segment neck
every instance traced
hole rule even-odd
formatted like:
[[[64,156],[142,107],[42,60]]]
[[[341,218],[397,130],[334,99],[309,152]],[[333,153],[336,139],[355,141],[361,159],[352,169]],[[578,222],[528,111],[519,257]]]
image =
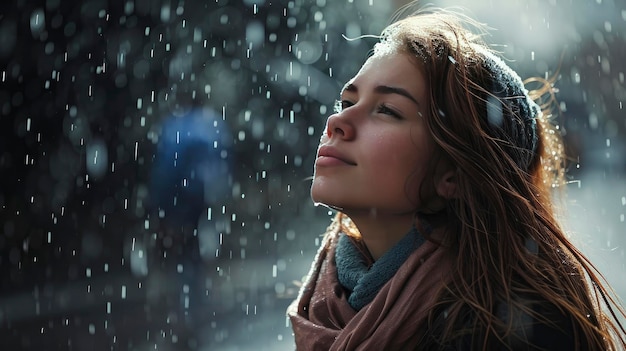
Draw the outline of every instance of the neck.
[[[412,214],[390,215],[382,215],[370,210],[368,213],[352,212],[346,213],[358,229],[362,239],[372,257],[376,260],[383,255],[407,234],[414,224],[414,217]]]

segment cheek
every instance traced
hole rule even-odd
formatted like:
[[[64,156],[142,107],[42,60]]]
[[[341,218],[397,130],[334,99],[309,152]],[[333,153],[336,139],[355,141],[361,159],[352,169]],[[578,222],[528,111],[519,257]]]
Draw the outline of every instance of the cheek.
[[[411,201],[416,201],[420,199],[420,194],[425,178],[425,173],[423,168],[418,168],[417,166],[413,169],[411,169],[409,174],[406,180],[405,185],[407,194],[410,195]]]
[[[371,146],[370,151],[373,167],[378,169],[380,173],[384,174],[391,181],[404,184],[408,182],[413,182],[422,178],[424,165],[423,166],[425,156],[418,146],[408,140],[391,140],[387,139]]]
[[[427,142],[416,142],[409,140],[402,143],[399,143],[394,146],[396,153],[387,155],[388,162],[393,164],[393,168],[395,169],[397,182],[401,184],[405,192],[412,202],[419,202],[419,194],[424,186],[429,187],[423,182],[427,182],[428,171],[431,155],[431,149]]]

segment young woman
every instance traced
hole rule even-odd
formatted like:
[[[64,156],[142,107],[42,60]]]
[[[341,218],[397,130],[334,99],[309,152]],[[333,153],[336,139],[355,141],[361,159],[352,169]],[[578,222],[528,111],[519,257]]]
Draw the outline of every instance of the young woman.
[[[550,90],[527,92],[521,79],[466,26],[471,21],[441,10],[406,17],[385,29],[371,56],[353,79],[344,86],[336,113],[329,117],[318,149],[311,194],[314,201],[337,210],[298,299],[288,308],[298,350],[618,350],[626,347],[625,331],[619,320],[625,316],[622,308],[613,300],[591,263],[570,243],[554,217],[550,189],[563,183],[563,147],[548,117],[531,98],[539,98]]]

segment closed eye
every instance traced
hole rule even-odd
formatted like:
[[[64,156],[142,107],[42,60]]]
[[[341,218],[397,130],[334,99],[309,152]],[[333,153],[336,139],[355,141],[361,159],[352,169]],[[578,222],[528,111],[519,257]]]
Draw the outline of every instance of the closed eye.
[[[386,114],[398,119],[401,119],[402,117],[401,115],[386,105],[385,104],[381,104],[378,108],[378,112],[384,114]]]

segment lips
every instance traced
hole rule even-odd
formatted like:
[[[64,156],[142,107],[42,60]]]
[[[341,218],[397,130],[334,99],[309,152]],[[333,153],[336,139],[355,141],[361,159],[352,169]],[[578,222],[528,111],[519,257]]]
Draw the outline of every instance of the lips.
[[[337,163],[349,165],[355,165],[357,164],[348,157],[335,148],[330,146],[323,146],[318,149],[317,163],[318,165],[323,164],[337,164]]]

